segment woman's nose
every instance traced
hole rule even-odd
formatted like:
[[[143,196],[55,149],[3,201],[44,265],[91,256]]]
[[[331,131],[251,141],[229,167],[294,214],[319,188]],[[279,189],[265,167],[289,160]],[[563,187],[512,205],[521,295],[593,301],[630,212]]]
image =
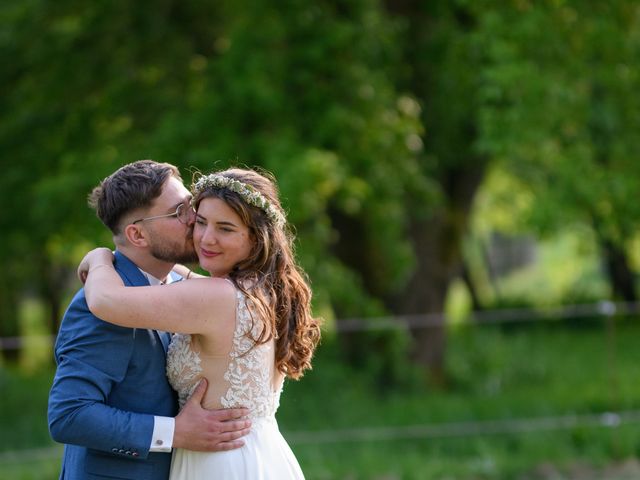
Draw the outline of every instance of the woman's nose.
[[[208,244],[215,244],[217,240],[214,229],[212,228],[207,228],[204,233],[203,237],[203,241]]]

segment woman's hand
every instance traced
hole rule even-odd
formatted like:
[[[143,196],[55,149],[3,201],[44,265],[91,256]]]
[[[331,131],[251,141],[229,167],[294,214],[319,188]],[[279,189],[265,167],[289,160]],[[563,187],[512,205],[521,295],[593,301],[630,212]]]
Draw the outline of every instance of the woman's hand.
[[[176,264],[172,270],[181,276],[186,280],[196,278],[207,278],[207,277],[199,274],[191,270],[187,267],[181,264]]]
[[[93,250],[89,251],[81,261],[77,270],[77,275],[80,281],[84,284],[91,269],[101,266],[108,266],[112,267],[113,261],[113,254],[111,250],[107,248],[100,247]]]
[[[191,276],[193,272],[187,267],[181,264],[175,264],[172,270],[176,273],[181,276],[185,279],[189,279]]]

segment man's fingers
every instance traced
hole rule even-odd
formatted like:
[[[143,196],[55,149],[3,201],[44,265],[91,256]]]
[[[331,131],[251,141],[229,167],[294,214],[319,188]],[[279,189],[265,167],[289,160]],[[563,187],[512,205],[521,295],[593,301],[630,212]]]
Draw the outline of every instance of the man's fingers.
[[[250,433],[250,428],[244,429],[225,432],[219,436],[220,440],[220,443],[225,443],[234,441],[239,439],[245,436]]]
[[[222,442],[217,445],[217,450],[220,451],[226,451],[238,448],[244,445],[244,441],[240,440],[233,440],[235,441],[226,442]]]
[[[233,409],[228,409],[212,410],[211,413],[217,421],[230,421],[244,418],[249,414],[249,410],[245,408],[231,408]]]
[[[220,432],[235,432],[243,430],[247,430],[248,433],[251,423],[249,420],[235,420],[233,421],[228,421],[224,422]]]
[[[188,401],[190,402],[194,402],[200,404],[207,388],[207,380],[204,378],[202,378]]]

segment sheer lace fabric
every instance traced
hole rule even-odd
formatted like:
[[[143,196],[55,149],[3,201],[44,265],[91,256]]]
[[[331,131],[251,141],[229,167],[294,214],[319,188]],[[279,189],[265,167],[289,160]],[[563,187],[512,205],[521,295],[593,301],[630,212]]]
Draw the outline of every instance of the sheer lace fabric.
[[[229,480],[305,480],[302,471],[293,453],[280,432],[274,415],[278,407],[284,378],[275,368],[275,340],[254,346],[251,337],[256,338],[260,330],[260,322],[252,320],[252,311],[244,294],[237,289],[235,326],[229,325],[226,331],[222,327],[218,337],[219,343],[217,349],[204,348],[199,336],[175,334],[170,345],[167,360],[167,373],[170,383],[178,391],[181,409],[202,377],[206,377],[209,381],[206,408],[248,407],[252,424],[249,434],[243,437],[244,445],[237,449],[219,452],[199,452],[181,449],[174,449],[169,480],[187,480],[217,478]]]
[[[204,376],[208,378],[210,388],[221,393],[212,406],[227,408],[243,406],[250,410],[249,418],[256,418],[273,416],[278,408],[284,378],[275,368],[275,339],[256,346],[251,338],[257,337],[261,329],[258,319],[253,320],[251,310],[245,296],[240,290],[236,290],[236,321],[231,347],[228,355],[210,356],[201,356],[194,348],[194,342],[190,334],[174,334],[169,348],[167,360],[167,376],[172,386],[178,393],[181,408],[193,392],[199,380]]]
[[[215,349],[203,340],[201,335],[174,334],[167,357],[167,375],[171,384],[178,392],[181,409],[202,377],[208,378],[209,384],[204,404],[206,408],[248,407],[252,421],[250,433],[243,437],[244,445],[240,448],[222,452],[197,452],[181,449],[174,449],[171,464],[170,480],[190,480],[202,478],[223,478],[227,480],[304,480],[304,476],[296,458],[280,432],[275,416],[278,406],[284,378],[275,368],[275,340],[254,346],[251,337],[256,338],[260,330],[260,321],[253,319],[250,305],[243,293],[237,290],[235,325],[221,326]]]
[[[178,394],[179,406],[182,408],[195,389],[202,374],[201,361],[197,353],[191,349],[191,335],[173,334],[168,350],[166,372],[170,383],[174,389]]]

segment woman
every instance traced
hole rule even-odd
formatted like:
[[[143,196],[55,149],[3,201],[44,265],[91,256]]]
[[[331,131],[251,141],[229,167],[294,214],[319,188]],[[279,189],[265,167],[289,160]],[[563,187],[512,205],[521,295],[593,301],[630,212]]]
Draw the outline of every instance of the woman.
[[[208,381],[209,387],[203,400],[204,408],[226,408],[241,406],[249,408],[253,427],[242,448],[224,452],[196,452],[178,449],[174,451],[170,479],[177,480],[205,478],[282,480],[304,478],[299,465],[280,433],[274,416],[285,376],[298,380],[311,366],[310,362],[320,335],[319,322],[310,315],[311,292],[293,257],[291,236],[287,233],[285,220],[274,183],[264,176],[250,170],[231,169],[201,177],[192,187],[197,212],[193,238],[200,266],[212,276],[196,278],[188,271],[185,281],[161,287],[126,288],[112,266],[112,255],[108,249],[97,249],[87,254],[79,268],[80,272],[88,271],[85,288],[88,306],[95,315],[114,324],[137,328],[150,328],[178,333],[173,336],[167,358],[167,376],[178,393],[181,407],[204,376]]]

